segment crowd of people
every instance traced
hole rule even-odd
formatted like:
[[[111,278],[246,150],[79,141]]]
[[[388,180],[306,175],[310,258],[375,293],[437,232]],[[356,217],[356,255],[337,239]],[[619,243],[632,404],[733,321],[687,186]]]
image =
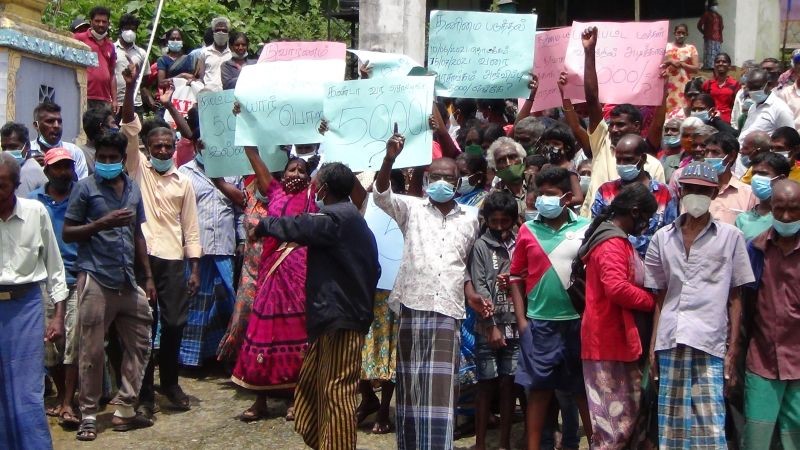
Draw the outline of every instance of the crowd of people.
[[[664,103],[654,106],[600,104],[595,58],[597,28],[583,30],[585,103],[564,98],[560,109],[531,112],[539,81],[531,75],[531,96],[517,109],[516,101],[437,98],[430,121],[434,141],[430,166],[396,169],[406,138],[394,132],[379,171],[355,173],[339,162],[325,162],[321,143],[300,143],[284,148],[290,158],[284,167],[267,167],[255,146],[244,148],[254,176],[215,178],[206,173],[197,107],[182,115],[171,102],[177,78],[212,91],[234,88],[250,42],[223,17],[212,19],[200,49],[186,51],[182,29],[167,30],[157,60],[136,44],[139,19],[126,13],[119,17],[116,42],[109,37],[112,11],[100,6],[73,24],[76,37],[98,54],[99,66],[88,69],[87,109],[82,118],[86,144],[64,142],[61,107],[49,102],[34,108],[35,140],[22,123],[8,122],[0,130],[0,380],[0,447],[12,449],[52,448],[47,415],[84,442],[98,439],[97,414],[112,404],[114,431],[151,427],[160,409],[156,389],[171,408],[185,412],[195,406],[180,385],[180,368],[226,362],[233,383],[255,394],[255,401],[238,419],[250,422],[268,417],[267,398],[285,399],[286,415],[311,449],[355,449],[358,425],[374,415],[373,434],[395,433],[400,449],[450,449],[465,425],[474,430],[476,450],[487,448],[487,428],[498,425],[500,447],[578,449],[580,421],[591,448],[738,449],[800,448],[800,333],[800,290],[791,287],[800,272],[800,50],[785,73],[772,57],[733,77],[731,57],[715,50],[710,78],[700,79],[697,51],[685,41],[689,28],[679,24],[664,54]],[[370,202],[390,216],[404,235],[401,263],[392,290],[376,289],[381,273],[377,242],[364,217]],[[52,379],[58,397],[54,407],[45,409],[45,381]],[[511,436],[516,408],[524,412],[524,436]],[[141,70],[147,72],[140,91],[135,88]],[[359,76],[371,76],[364,61]]]

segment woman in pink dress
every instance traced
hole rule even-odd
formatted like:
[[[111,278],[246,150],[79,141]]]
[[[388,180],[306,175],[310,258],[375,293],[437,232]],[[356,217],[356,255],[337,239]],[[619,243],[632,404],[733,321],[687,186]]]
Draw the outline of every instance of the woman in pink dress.
[[[685,105],[684,92],[685,85],[699,69],[699,58],[697,50],[693,45],[685,42],[688,35],[688,27],[684,24],[679,24],[674,29],[674,33],[675,41],[667,44],[665,55],[665,61],[661,66],[668,77],[667,84],[668,90],[667,105],[667,112]]]
[[[258,393],[256,402],[239,416],[241,420],[248,421],[261,419],[267,415],[267,391],[281,391],[285,392],[293,390],[297,381],[307,343],[305,320],[305,289],[307,254],[306,248],[290,242],[281,242],[268,236],[264,241],[258,272],[256,294],[245,334],[231,379],[234,383]],[[310,182],[310,174],[313,170],[305,160],[298,158],[289,159],[280,182],[274,179],[261,159],[256,147],[244,147],[255,172],[260,192],[268,201],[268,215],[274,217],[289,216],[318,211],[314,201],[315,189]],[[293,416],[290,407],[286,418]]]

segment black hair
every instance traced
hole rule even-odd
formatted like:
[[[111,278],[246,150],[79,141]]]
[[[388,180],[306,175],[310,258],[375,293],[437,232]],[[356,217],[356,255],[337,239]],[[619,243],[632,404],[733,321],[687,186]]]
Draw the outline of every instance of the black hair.
[[[187,111],[186,118],[187,123],[190,129],[194,132],[194,129],[200,127],[199,120],[199,110],[197,104],[193,106]]]
[[[152,130],[159,128],[170,128],[170,125],[161,117],[156,116],[150,119],[144,121],[139,135],[143,142],[147,142],[147,137]]]
[[[203,37],[203,41],[205,45],[205,46],[209,46],[213,44],[214,40],[213,36],[214,32],[212,28],[211,27],[207,27],[204,33]]]
[[[618,117],[624,114],[633,122],[641,124],[643,119],[641,111],[636,107],[634,105],[625,103],[617,105],[611,110],[610,117]]]
[[[594,219],[586,231],[583,242],[589,242],[597,229],[602,223],[611,219],[616,216],[629,215],[634,208],[638,208],[642,216],[650,218],[658,210],[658,204],[649,187],[641,183],[631,183],[623,188],[612,201],[609,205],[604,208]],[[585,266],[580,256],[578,256],[573,260],[572,267],[571,281],[585,277]]]
[[[505,136],[505,132],[500,124],[494,123],[489,123],[483,131],[483,135],[482,142],[489,141],[492,143],[499,138]]]
[[[319,186],[323,185],[327,186],[327,192],[333,196],[337,200],[345,199],[349,197],[357,180],[354,174],[348,167],[341,163],[337,162],[323,164],[317,174],[317,182]]]
[[[235,41],[242,37],[244,38],[246,42],[246,46],[250,47],[249,46],[250,42],[249,39],[245,33],[240,31],[232,31],[230,34],[229,40],[229,44],[231,47],[234,45]]]
[[[462,159],[464,160],[469,170],[472,174],[479,172],[486,174],[488,168],[488,164],[486,159],[482,155],[462,153],[456,158],[457,160]]]
[[[126,13],[120,17],[119,22],[119,30],[121,30],[127,26],[133,26],[134,28],[138,28],[141,22],[137,17],[132,14]]]
[[[796,129],[792,127],[784,126],[776,129],[771,136],[771,139],[783,139],[788,147],[796,147],[800,146],[800,134]]]
[[[183,33],[181,29],[177,27],[173,27],[169,29],[165,33],[164,37],[165,41],[169,41],[171,34],[176,31],[181,35],[181,40],[183,40]]]
[[[699,101],[708,108],[713,107],[715,107],[715,101],[711,95],[707,93],[703,92],[702,92],[696,96],[692,99],[692,103]]]
[[[461,114],[467,120],[474,118],[476,114],[477,110],[477,103],[475,99],[467,98],[457,98],[454,103],[455,109],[459,111]]]
[[[544,184],[552,185],[560,189],[563,193],[572,192],[571,185],[571,172],[564,168],[555,166],[550,166],[543,169],[535,175],[535,185],[538,187]]]
[[[150,129],[143,140],[145,147],[149,147],[149,139],[155,136],[168,135],[172,137],[174,146],[175,142],[175,133],[171,128],[167,127],[155,127]]]
[[[393,169],[390,173],[390,183],[393,193],[402,194],[406,194],[406,181],[405,176],[402,169]],[[377,179],[377,172],[376,177]]]
[[[738,152],[740,147],[738,141],[736,137],[729,133],[723,132],[715,133],[706,139],[705,144],[707,145],[711,144],[720,146],[720,147],[726,155],[732,152]]]
[[[307,160],[294,156],[289,156],[289,158],[283,169],[282,174],[285,172],[292,163],[300,164],[304,166],[307,175],[310,179],[312,173],[316,168],[319,162],[319,158],[310,158]]]
[[[566,159],[571,160],[573,159],[576,152],[576,139],[570,128],[561,123],[559,123],[545,130],[541,137],[541,141],[552,140],[561,141],[564,145],[564,151]]]
[[[675,32],[680,28],[684,28],[685,30],[688,35],[689,29],[686,23],[679,23],[674,27],[673,32]]]
[[[111,16],[111,12],[107,7],[103,6],[95,6],[90,10],[89,15],[90,20],[93,20],[96,16],[101,15],[108,17],[110,20]]]
[[[541,154],[532,154],[534,155],[529,155],[525,157],[524,161],[524,165],[526,168],[530,166],[535,166],[540,169],[549,162],[546,156]]]
[[[27,144],[29,140],[29,133],[28,129],[24,124],[16,122],[9,121],[3,125],[0,129],[0,136],[8,138],[15,134],[23,141],[23,143]]]
[[[61,107],[57,104],[53,102],[42,102],[35,107],[33,113],[34,120],[38,120],[40,115],[42,112],[57,113],[61,113]]]
[[[101,107],[99,108],[90,108],[85,111],[82,118],[82,127],[88,139],[94,141],[103,133],[105,124],[109,116],[113,116],[113,112],[109,108]]]
[[[697,93],[703,92],[702,87],[704,82],[703,78],[699,77],[695,77],[689,81],[686,85],[684,89],[684,93],[685,95],[691,92],[699,92]]]
[[[778,175],[788,177],[791,171],[791,164],[788,159],[781,155],[771,152],[760,152],[751,159],[750,167],[753,167],[758,164],[764,163],[774,169]]]
[[[780,64],[780,61],[777,59],[773,57],[766,57],[768,58],[764,58],[761,63],[762,65],[765,61],[766,62],[777,64]]]
[[[719,52],[715,57],[715,61],[721,57],[724,57],[727,63],[729,64],[733,63],[732,62],[731,56],[724,52]]]
[[[123,156],[125,156],[127,148],[128,140],[124,133],[116,132],[117,133],[109,132],[105,132],[99,136],[95,142],[96,151],[102,148],[112,148],[118,151]]]
[[[486,222],[494,212],[499,212],[508,216],[515,222],[519,216],[518,205],[516,200],[510,192],[506,191],[496,191],[485,197],[481,210],[481,214]]]

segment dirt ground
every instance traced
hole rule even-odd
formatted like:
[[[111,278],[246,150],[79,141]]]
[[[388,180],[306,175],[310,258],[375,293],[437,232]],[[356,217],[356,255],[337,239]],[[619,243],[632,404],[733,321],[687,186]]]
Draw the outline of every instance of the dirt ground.
[[[285,421],[286,404],[280,399],[270,400],[268,406],[271,413],[269,419],[247,424],[238,420],[237,416],[252,404],[254,396],[232,384],[222,373],[205,376],[181,377],[181,384],[192,400],[192,410],[187,412],[175,412],[166,408],[166,401],[161,401],[162,411],[156,415],[156,422],[153,427],[124,433],[111,431],[110,423],[113,410],[107,410],[98,416],[99,435],[95,442],[80,442],[76,440],[74,431],[64,431],[54,418],[50,418],[50,428],[56,450],[69,449],[135,449],[139,450],[184,449],[190,450],[205,449],[214,450],[263,449],[298,450],[307,448],[293,429],[293,423]],[[396,448],[395,434],[375,435],[371,434],[372,418],[368,418],[359,430],[357,449],[387,450]],[[474,436],[469,436],[456,442],[456,449],[470,449],[474,444]],[[515,423],[512,435],[515,445],[519,443],[523,432],[522,423]],[[497,448],[497,430],[491,430],[489,434],[490,448]],[[581,448],[586,448],[584,439]],[[46,403],[53,404],[52,398]]]

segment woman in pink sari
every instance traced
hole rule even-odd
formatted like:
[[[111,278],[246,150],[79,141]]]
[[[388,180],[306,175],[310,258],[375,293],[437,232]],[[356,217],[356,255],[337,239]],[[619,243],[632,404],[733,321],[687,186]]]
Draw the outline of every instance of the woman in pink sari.
[[[258,271],[256,297],[231,379],[234,383],[258,393],[255,403],[240,415],[240,420],[249,421],[261,419],[267,415],[267,391],[292,391],[297,381],[307,343],[305,320],[305,289],[307,252],[305,248],[289,242],[280,242],[273,238],[265,238]],[[269,200],[268,209],[269,217],[292,216],[317,210],[314,200],[315,189],[310,182],[310,174],[313,170],[305,160],[297,158],[290,159],[285,168],[281,182],[274,180],[255,147],[244,147],[255,172],[260,193]],[[291,416],[291,407],[287,417]]]

